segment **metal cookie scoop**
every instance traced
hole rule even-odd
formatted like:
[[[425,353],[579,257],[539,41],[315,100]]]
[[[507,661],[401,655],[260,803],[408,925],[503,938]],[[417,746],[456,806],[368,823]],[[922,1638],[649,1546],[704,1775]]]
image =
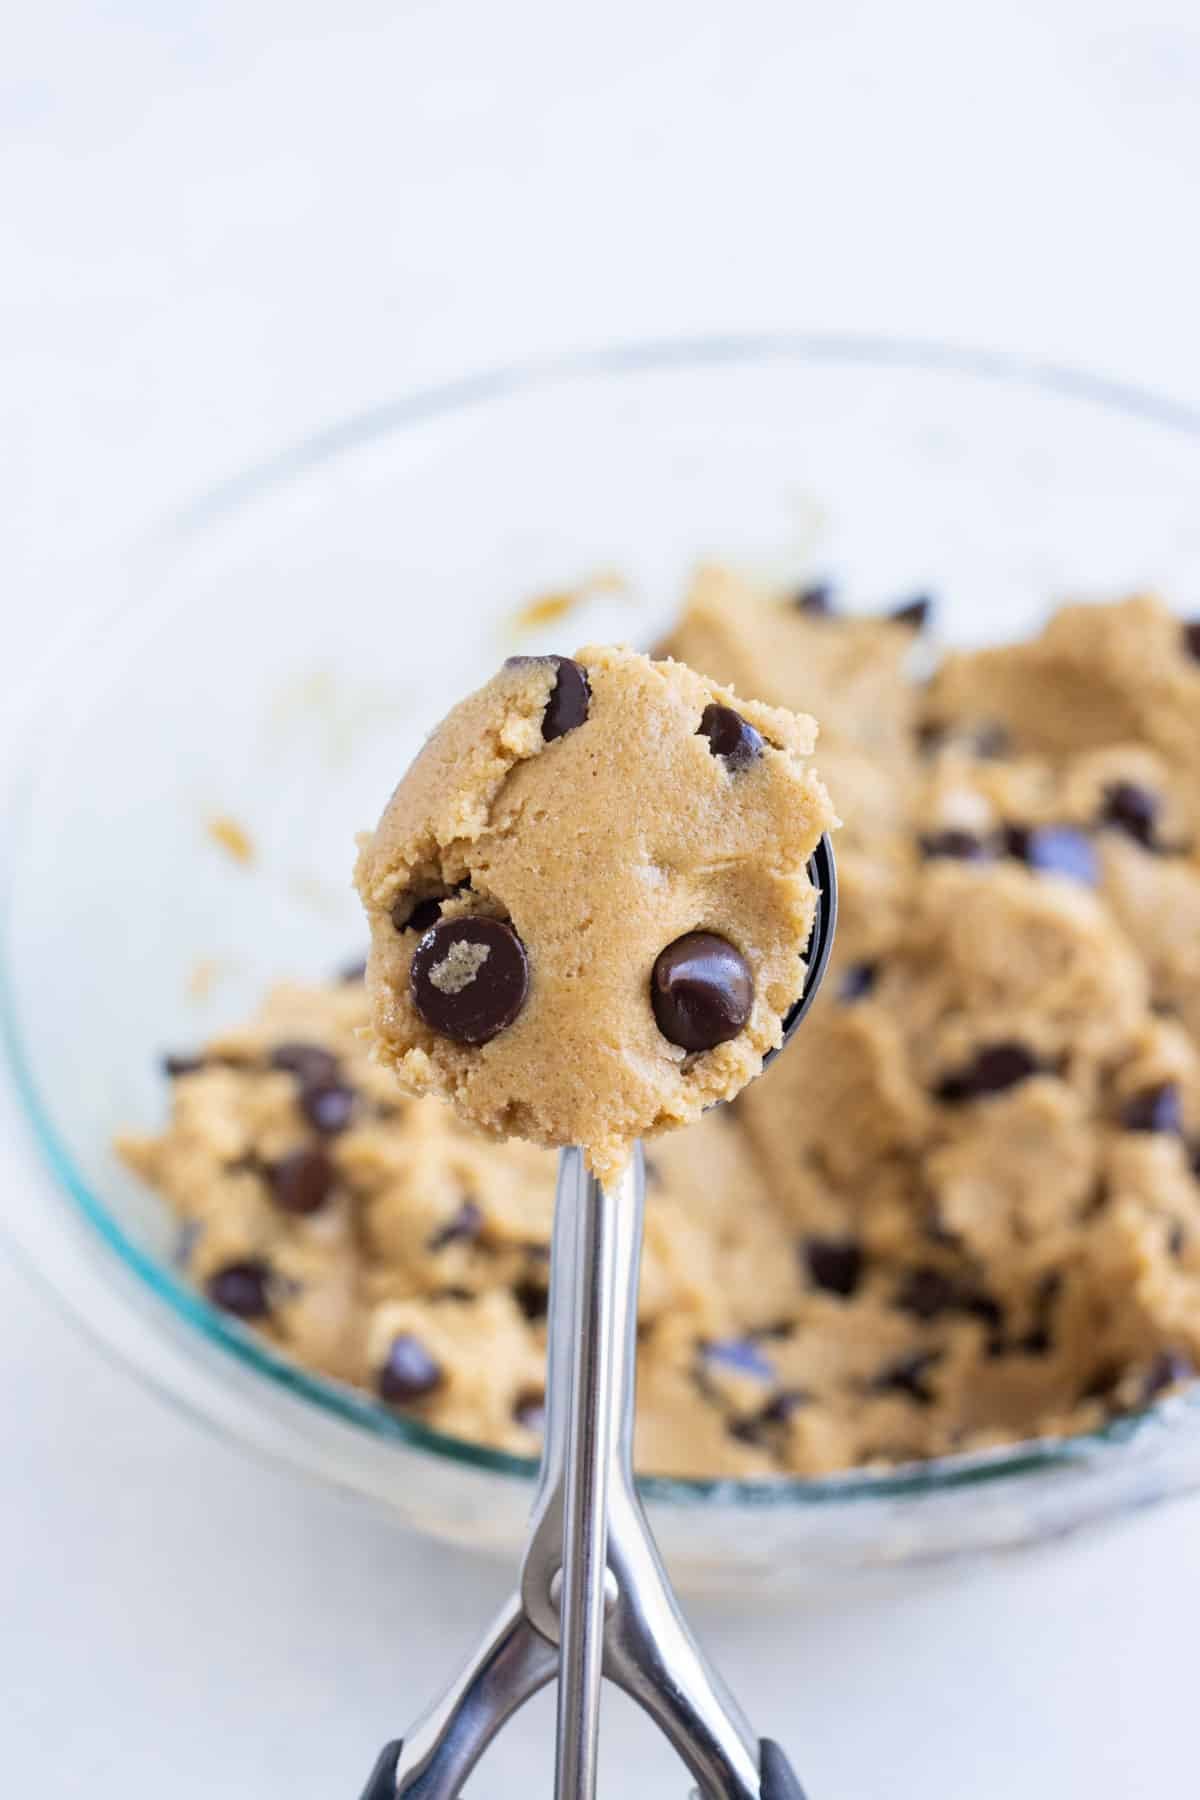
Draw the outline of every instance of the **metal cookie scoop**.
[[[644,1162],[639,1144],[618,1181],[605,1187],[587,1172],[578,1149],[560,1155],[551,1257],[545,1442],[517,1592],[499,1615],[469,1666],[406,1735],[384,1747],[361,1800],[455,1800],[490,1741],[523,1701],[559,1676],[555,1800],[594,1800],[601,1682],[605,1675],[635,1699],[658,1724],[690,1771],[702,1800],[804,1800],[803,1790],[778,1744],[756,1736],[684,1622],[636,1491],[632,1462],[638,1278],[644,1203]],[[808,1010],[828,963],[837,912],[836,868],[829,840],[823,837],[808,867],[819,897],[802,995],[784,1022],[785,1045]]]

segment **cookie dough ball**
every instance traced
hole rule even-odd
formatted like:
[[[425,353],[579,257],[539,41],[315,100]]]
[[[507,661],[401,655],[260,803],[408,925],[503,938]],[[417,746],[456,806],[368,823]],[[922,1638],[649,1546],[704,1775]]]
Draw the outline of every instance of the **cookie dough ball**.
[[[555,1146],[579,1144],[602,1178],[620,1169],[635,1138],[686,1122],[742,1088],[781,1039],[783,1018],[800,995],[816,899],[806,865],[823,832],[836,823],[828,794],[807,761],[817,734],[813,720],[741,699],[679,665],[612,648],[592,648],[574,658],[515,658],[445,719],[401,780],[376,831],[362,842],[356,880],[372,926],[368,977],[379,1052],[411,1092],[440,1094],[483,1130]]]

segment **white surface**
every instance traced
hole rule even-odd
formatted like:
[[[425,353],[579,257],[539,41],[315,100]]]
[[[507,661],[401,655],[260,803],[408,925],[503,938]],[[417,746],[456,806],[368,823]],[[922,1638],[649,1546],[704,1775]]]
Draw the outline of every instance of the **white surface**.
[[[865,0],[570,6],[537,3],[166,6],[120,0],[107,8],[26,7],[0,62],[0,207],[5,240],[0,361],[0,572],[8,681],[62,621],[94,601],[98,550],[197,487],[383,395],[513,354],[637,335],[756,325],[847,326],[996,343],[1084,362],[1200,401],[1195,209],[1200,142],[1200,25],[1186,1],[1068,0],[990,8]],[[0,1468],[0,1739],[10,1791],[124,1800],[221,1792],[278,1800],[354,1794],[373,1754],[467,1646],[505,1576],[411,1542],[329,1497],[294,1488],[196,1433],[99,1361],[16,1275],[0,1263],[0,1366],[6,1429]],[[816,1800],[1009,1800],[1166,1800],[1195,1791],[1191,1727],[1200,1506],[1191,1502],[1088,1539],[995,1564],[897,1577],[766,1619],[702,1613],[706,1637],[761,1727],[786,1739]],[[649,1733],[615,1703],[606,1714],[606,1788],[632,1800],[684,1789],[678,1771]],[[513,1726],[478,1792],[547,1792],[549,1710]],[[0,1180],[21,1178],[3,1146]]]

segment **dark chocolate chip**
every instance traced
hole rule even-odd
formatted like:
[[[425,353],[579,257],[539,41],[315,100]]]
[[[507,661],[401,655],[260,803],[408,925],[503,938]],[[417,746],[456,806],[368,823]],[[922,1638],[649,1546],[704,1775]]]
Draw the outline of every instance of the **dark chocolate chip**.
[[[935,833],[924,835],[919,840],[921,852],[928,859],[945,858],[969,861],[990,860],[993,853],[988,843],[971,833],[958,829],[948,829]]]
[[[916,733],[916,744],[919,753],[925,756],[931,756],[940,750],[945,741],[948,728],[943,724],[927,721],[917,726]]]
[[[512,1291],[514,1300],[529,1323],[535,1323],[545,1318],[548,1311],[548,1290],[546,1286],[524,1277],[515,1283]]]
[[[551,742],[586,722],[589,713],[591,692],[587,671],[578,662],[566,657],[553,655],[543,659],[515,656],[507,659],[506,666],[517,666],[535,660],[546,660],[553,664],[558,674],[543,715],[542,728],[543,741]]]
[[[730,770],[746,767],[762,756],[765,743],[760,733],[732,708],[710,702],[703,711],[697,735],[707,736],[711,754],[724,758]]]
[[[937,1089],[938,1098],[947,1103],[957,1103],[1003,1092],[1036,1073],[1038,1069],[1037,1059],[1024,1045],[1014,1042],[1003,1042],[979,1048],[971,1063],[963,1069],[944,1077]]]
[[[785,1388],[778,1391],[764,1407],[759,1415],[762,1422],[768,1426],[786,1423],[795,1413],[811,1403],[812,1397],[806,1390],[795,1388]]]
[[[947,1312],[959,1312],[978,1319],[995,1332],[1003,1326],[1004,1310],[998,1301],[979,1286],[957,1280],[933,1265],[920,1265],[907,1272],[894,1296],[893,1305],[927,1322]]]
[[[1114,1390],[1120,1383],[1123,1372],[1119,1365],[1111,1362],[1103,1362],[1095,1371],[1079,1395],[1082,1401],[1111,1399]]]
[[[317,1211],[326,1201],[334,1185],[336,1174],[333,1163],[322,1148],[313,1147],[298,1149],[288,1154],[269,1170],[270,1191],[275,1204],[288,1213],[304,1215]]]
[[[918,631],[924,628],[930,616],[933,604],[931,597],[927,595],[919,595],[893,608],[888,615],[893,621],[909,626]]]
[[[860,963],[849,966],[842,974],[838,989],[838,998],[844,1003],[849,1004],[868,995],[874,988],[877,977],[877,965],[870,963]]]
[[[336,1135],[347,1128],[353,1116],[357,1100],[357,1091],[342,1083],[316,1081],[302,1087],[298,1102],[301,1112],[313,1127],[324,1135]]]
[[[545,1430],[546,1410],[545,1395],[539,1390],[530,1390],[518,1396],[513,1408],[513,1417],[516,1423],[538,1436],[543,1436]]]
[[[872,1383],[873,1390],[880,1393],[902,1393],[920,1404],[930,1404],[934,1397],[926,1378],[942,1357],[939,1350],[911,1352],[885,1365],[877,1374]]]
[[[1105,791],[1101,816],[1101,822],[1118,828],[1144,848],[1151,849],[1155,847],[1156,823],[1160,805],[1159,797],[1150,790],[1132,782],[1119,782],[1108,787]]]
[[[1186,653],[1194,659],[1200,660],[1200,619],[1187,621],[1183,627],[1183,640]]]
[[[801,589],[793,596],[793,603],[797,610],[812,616],[830,616],[834,609],[832,584],[828,582],[816,582]]]
[[[323,1084],[334,1080],[338,1071],[338,1060],[329,1050],[320,1045],[303,1042],[286,1042],[275,1046],[270,1055],[270,1064],[273,1069],[290,1072],[304,1085]]]
[[[485,1044],[515,1020],[525,1003],[530,976],[525,946],[511,925],[493,917],[476,915],[440,921],[424,933],[413,955],[410,971],[410,993],[417,1012],[431,1029],[457,1042],[474,1046]]]
[[[366,974],[366,961],[364,957],[343,966],[338,975],[338,980],[345,985],[353,985],[363,981]]]
[[[416,1401],[434,1390],[443,1379],[442,1369],[418,1338],[411,1334],[401,1333],[393,1339],[385,1362],[378,1372],[377,1383],[381,1397],[389,1403],[403,1405]]]
[[[1196,1371],[1191,1359],[1183,1353],[1168,1349],[1159,1352],[1153,1360],[1144,1378],[1141,1393],[1141,1403],[1148,1403],[1168,1389],[1194,1379]]]
[[[455,1242],[471,1242],[479,1238],[483,1225],[483,1214],[476,1202],[466,1198],[449,1221],[430,1236],[427,1247],[432,1252],[440,1251]]]
[[[1138,1092],[1125,1101],[1121,1109],[1120,1122],[1124,1129],[1137,1132],[1180,1133],[1182,1129],[1182,1114],[1179,1090],[1175,1083],[1165,1082]]]
[[[702,1354],[706,1362],[764,1381],[773,1382],[775,1378],[775,1370],[756,1343],[750,1339],[709,1340],[701,1346]]]
[[[1008,853],[1038,872],[1065,876],[1090,886],[1098,885],[1100,872],[1096,851],[1088,835],[1079,828],[1064,825],[1031,827],[1013,825],[1006,828],[1005,839]]]
[[[270,1272],[266,1263],[258,1259],[249,1258],[228,1264],[213,1273],[206,1283],[208,1296],[216,1305],[242,1319],[259,1319],[270,1312]]]
[[[930,1264],[909,1269],[894,1297],[893,1304],[899,1309],[912,1314],[923,1321],[928,1321],[958,1306],[960,1296],[958,1285],[944,1272]]]
[[[651,977],[651,1003],[660,1032],[671,1042],[690,1052],[706,1051],[738,1035],[750,1017],[754,995],[753,979],[746,961],[732,944],[712,932],[695,931],[678,938],[658,955]]]
[[[182,1054],[166,1053],[162,1059],[162,1069],[166,1076],[173,1080],[199,1071],[206,1066],[206,1059],[200,1054]]]
[[[817,1287],[844,1297],[852,1295],[858,1287],[863,1271],[864,1257],[861,1244],[853,1238],[813,1237],[804,1240],[803,1253],[811,1280]]]
[[[1168,1237],[1168,1251],[1171,1256],[1177,1258],[1182,1255],[1188,1241],[1188,1235],[1186,1227],[1179,1221],[1174,1221],[1171,1226]]]

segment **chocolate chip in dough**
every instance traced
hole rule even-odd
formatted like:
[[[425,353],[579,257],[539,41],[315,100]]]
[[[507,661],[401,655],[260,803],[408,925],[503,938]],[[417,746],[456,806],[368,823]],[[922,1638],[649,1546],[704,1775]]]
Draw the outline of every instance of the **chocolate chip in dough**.
[[[526,1319],[531,1323],[536,1323],[545,1318],[548,1312],[548,1290],[546,1286],[528,1278],[522,1278],[515,1283],[512,1291],[514,1300]]]
[[[837,992],[837,997],[843,1004],[850,1004],[870,994],[875,986],[878,972],[875,964],[865,962],[852,965],[843,971]]]
[[[973,834],[960,829],[947,829],[939,832],[923,835],[920,839],[920,848],[923,856],[929,859],[943,858],[967,861],[991,860],[992,851],[986,842]]]
[[[909,1269],[894,1297],[894,1305],[900,1310],[910,1313],[922,1321],[928,1321],[956,1307],[960,1296],[957,1284],[943,1271],[931,1265],[923,1265]]]
[[[513,1417],[515,1422],[539,1437],[544,1436],[546,1417],[546,1405],[544,1393],[539,1390],[529,1390],[519,1396],[513,1408]]]
[[[871,1385],[875,1392],[904,1394],[919,1404],[927,1405],[932,1403],[934,1396],[926,1378],[941,1359],[941,1351],[931,1350],[911,1352],[885,1365],[876,1375]]]
[[[1156,823],[1160,805],[1159,797],[1149,789],[1133,782],[1119,782],[1108,787],[1105,791],[1100,822],[1118,828],[1144,848],[1153,850],[1156,840]]]
[[[280,1159],[269,1171],[270,1192],[274,1203],[288,1214],[307,1215],[316,1212],[327,1200],[335,1182],[335,1169],[325,1151],[319,1147],[297,1149]]]
[[[274,1047],[270,1055],[270,1064],[273,1069],[289,1072],[305,1085],[326,1083],[334,1080],[338,1071],[338,1060],[328,1049],[316,1044],[292,1041],[282,1043]]]
[[[1200,661],[1200,618],[1185,623],[1182,629],[1184,647],[1187,654],[1194,659]]]
[[[465,1199],[451,1219],[430,1236],[427,1247],[432,1252],[437,1252],[456,1242],[474,1242],[479,1236],[483,1226],[483,1214],[477,1203],[470,1199]]]
[[[424,933],[414,953],[410,970],[410,994],[418,1014],[432,1030],[459,1043],[477,1047],[488,1042],[517,1018],[526,1000],[529,980],[528,958],[523,943],[511,925],[490,916],[471,916],[440,921]]]
[[[545,742],[554,741],[585,722],[589,715],[591,691],[587,674],[582,665],[567,657],[553,655],[545,658],[518,656],[507,658],[505,667],[515,667],[535,661],[548,660],[557,670],[556,680],[543,714],[542,735]]]
[[[208,1279],[206,1286],[208,1295],[215,1305],[242,1319],[251,1320],[264,1317],[270,1312],[270,1272],[266,1263],[255,1257],[228,1264],[214,1272]]]
[[[730,771],[748,766],[763,755],[764,741],[760,733],[732,708],[711,702],[703,711],[697,735],[708,737],[711,754],[723,758]]]
[[[908,626],[917,631],[923,630],[931,615],[933,603],[929,595],[919,595],[893,608],[888,614],[889,618],[895,622]]]
[[[712,932],[696,931],[680,937],[660,952],[651,975],[651,1001],[656,1021],[664,1037],[689,1052],[706,1051],[737,1036],[750,1018],[754,996],[753,980],[747,962],[730,942]]]
[[[162,1059],[162,1068],[165,1075],[172,1080],[200,1071],[206,1066],[206,1058],[200,1054],[188,1054],[166,1053]]]
[[[1182,1130],[1182,1116],[1179,1089],[1175,1083],[1166,1082],[1142,1090],[1126,1100],[1121,1109],[1120,1122],[1124,1129],[1136,1132],[1167,1133],[1179,1134]]]
[[[937,1090],[937,1097],[946,1103],[958,1103],[1003,1092],[1031,1076],[1038,1071],[1037,1058],[1023,1045],[1013,1041],[980,1047],[971,1063],[961,1070],[944,1077]]]
[[[864,1258],[861,1244],[856,1239],[812,1236],[806,1239],[803,1246],[803,1253],[810,1278],[816,1287],[848,1298],[858,1287],[863,1270]]]
[[[432,1392],[442,1381],[444,1375],[440,1366],[416,1336],[402,1332],[394,1338],[388,1352],[386,1361],[378,1372],[377,1383],[381,1398],[392,1404],[409,1404]]]

